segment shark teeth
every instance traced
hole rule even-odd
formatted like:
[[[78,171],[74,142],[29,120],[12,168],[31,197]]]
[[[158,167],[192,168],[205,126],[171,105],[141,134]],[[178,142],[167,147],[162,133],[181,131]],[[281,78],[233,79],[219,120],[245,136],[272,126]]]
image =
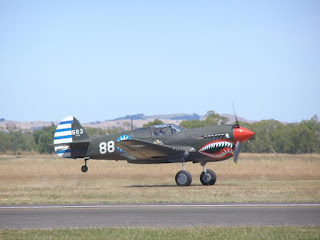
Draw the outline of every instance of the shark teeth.
[[[200,152],[203,154],[209,157],[214,158],[221,158],[225,156],[230,153],[233,155],[234,155],[234,153],[233,149],[225,149],[224,151],[218,154],[214,154],[205,152]]]
[[[200,151],[206,151],[206,150],[215,148],[220,147],[225,148],[223,147],[233,148],[233,144],[231,142],[223,141],[221,142],[216,142],[208,144],[200,149]]]
[[[234,155],[234,151],[233,149],[234,145],[232,142],[226,141],[218,141],[220,142],[215,142],[209,143],[201,148],[199,151],[201,153],[206,156],[211,157],[209,158],[214,158],[218,159],[223,158],[228,154],[230,154]],[[213,153],[205,152],[210,149],[214,149],[215,148],[223,148],[217,153]]]

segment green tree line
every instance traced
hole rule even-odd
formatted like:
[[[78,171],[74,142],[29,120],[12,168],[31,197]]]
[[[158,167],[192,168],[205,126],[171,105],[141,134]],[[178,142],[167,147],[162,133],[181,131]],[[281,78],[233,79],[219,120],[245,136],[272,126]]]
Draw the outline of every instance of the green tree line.
[[[194,128],[207,126],[214,125],[225,124],[228,122],[228,118],[223,116],[221,116],[214,111],[212,109],[210,112],[209,110],[205,116],[206,118],[203,120],[196,120],[186,121],[182,121],[179,126],[183,128],[189,128],[187,129]]]
[[[275,120],[265,120],[253,123],[254,124],[240,123],[240,125],[249,129],[255,133],[255,134],[249,142],[242,144],[241,148],[243,152],[260,153],[287,153],[291,154],[312,153],[320,153],[320,124],[316,115],[309,120],[304,120],[298,123],[292,123],[284,124]]]
[[[11,127],[5,130],[7,131],[0,130],[0,153],[7,153],[20,154],[24,152],[32,152],[44,154],[45,153],[49,153],[49,154],[54,152],[53,143],[54,134],[56,127],[52,122],[52,125],[41,129],[32,131],[26,130],[20,130],[15,127]],[[121,129],[119,128],[106,129],[85,127],[85,129],[90,137],[94,137],[102,135],[109,134],[121,131]]]
[[[287,153],[291,154],[312,153],[320,153],[320,125],[318,117],[315,115],[309,120],[304,120],[298,123],[291,123],[285,124],[275,120],[264,120],[250,124],[244,122],[240,122],[241,126],[249,129],[256,134],[248,141],[242,144],[241,149],[242,152],[260,153]],[[53,138],[56,127],[53,123],[52,125],[35,131],[19,130],[15,128],[11,128],[4,131],[0,131],[0,153],[11,153],[18,154],[24,152],[53,153]],[[180,127],[187,128],[193,128],[227,123],[228,119],[212,111],[208,111],[204,120],[181,121]],[[90,137],[95,137],[100,135],[109,134],[121,131],[123,129],[117,128],[110,129],[92,128],[87,127],[86,130]],[[157,119],[154,121],[146,124],[145,126],[164,124],[161,120]]]

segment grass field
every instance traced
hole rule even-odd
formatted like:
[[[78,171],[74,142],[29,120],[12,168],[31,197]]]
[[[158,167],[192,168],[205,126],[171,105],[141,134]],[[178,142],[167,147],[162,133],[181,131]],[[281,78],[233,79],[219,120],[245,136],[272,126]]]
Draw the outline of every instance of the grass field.
[[[112,239],[168,239],[166,240],[173,239],[177,240],[181,239],[185,240],[190,239],[223,239],[254,240],[261,239],[276,240],[280,239],[285,240],[316,239],[320,239],[320,227],[235,227],[231,228],[225,227],[198,227],[196,228],[170,229],[140,228],[113,228],[91,229],[66,229],[44,230],[0,230],[0,239],[6,240],[31,239]]]
[[[213,169],[217,175],[217,183],[213,186],[202,186],[199,179],[202,168],[199,164],[186,163],[186,167],[193,177],[192,186],[186,187],[177,187],[174,178],[176,173],[181,169],[181,164],[145,165],[137,165],[124,162],[89,160],[88,165],[89,169],[88,173],[82,173],[80,169],[84,162],[83,160],[74,160],[62,159],[52,155],[19,156],[5,155],[0,155],[0,204],[45,204],[90,203],[142,203],[155,202],[171,203],[255,202],[320,202],[320,155],[295,155],[273,154],[241,154],[238,166],[234,167],[231,160],[215,163],[208,163],[207,168]]]

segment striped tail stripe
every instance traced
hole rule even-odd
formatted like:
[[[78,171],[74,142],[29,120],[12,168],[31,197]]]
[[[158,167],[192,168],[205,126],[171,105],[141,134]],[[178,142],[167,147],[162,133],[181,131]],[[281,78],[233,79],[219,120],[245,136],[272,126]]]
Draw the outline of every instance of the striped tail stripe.
[[[66,129],[57,129],[55,132],[55,133],[67,131],[71,131],[73,129],[69,128],[64,128]]]
[[[72,128],[73,118],[74,117],[71,116],[64,118],[59,124],[56,129],[54,136],[54,144],[65,144],[72,143]],[[71,150],[69,145],[61,145],[55,147],[55,151],[58,156],[65,158],[71,158]]]
[[[73,120],[69,120],[65,121],[64,120],[60,122],[59,125],[70,124],[74,123],[73,122]]]
[[[63,145],[55,147],[55,151],[58,156],[65,158],[71,158],[71,150],[69,146],[67,145]]]
[[[57,130],[70,129],[72,128],[72,124],[62,124],[64,125],[59,125],[57,126]]]
[[[63,149],[61,150],[57,150],[56,153],[59,154],[67,153],[71,153],[71,149]]]
[[[65,139],[72,138],[72,135],[64,135],[55,137],[54,136],[54,140]],[[56,136],[56,135],[55,134],[55,136]]]

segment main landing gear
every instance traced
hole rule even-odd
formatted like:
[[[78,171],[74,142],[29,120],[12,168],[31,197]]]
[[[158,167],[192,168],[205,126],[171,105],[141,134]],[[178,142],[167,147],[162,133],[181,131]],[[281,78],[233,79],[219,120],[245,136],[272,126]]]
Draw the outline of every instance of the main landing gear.
[[[190,173],[186,170],[185,169],[185,162],[182,162],[183,170],[180,171],[176,174],[175,179],[176,182],[178,186],[188,186],[190,185],[192,181],[192,177]]]
[[[214,171],[210,169],[206,169],[206,163],[201,163],[201,164],[203,167],[203,171],[200,176],[200,180],[203,186],[204,185],[214,185],[216,181],[216,175]]]
[[[201,163],[201,164],[203,167],[203,171],[200,176],[200,180],[203,186],[204,185],[214,185],[216,181],[216,175],[214,171],[210,169],[206,169],[206,163]],[[180,186],[188,186],[190,185],[192,181],[192,177],[190,173],[186,170],[185,169],[185,162],[182,162],[182,164],[183,170],[180,171],[176,174],[175,179],[177,185]]]
[[[85,159],[85,166],[84,164],[81,168],[81,171],[85,173],[86,172],[88,171],[87,162],[89,159]]]

